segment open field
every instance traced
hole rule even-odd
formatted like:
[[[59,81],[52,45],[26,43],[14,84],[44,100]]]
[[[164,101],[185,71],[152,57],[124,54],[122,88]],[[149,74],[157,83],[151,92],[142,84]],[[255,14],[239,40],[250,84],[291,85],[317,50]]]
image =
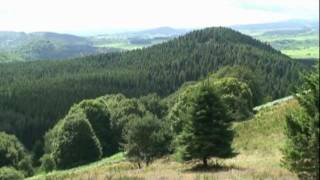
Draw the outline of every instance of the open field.
[[[43,180],[41,179],[52,180],[56,179],[69,180],[75,179],[84,180],[175,180],[205,180],[228,179],[246,180],[267,179],[274,179],[293,180],[297,177],[280,166],[281,154],[280,149],[283,145],[284,141],[284,137],[282,133],[285,117],[286,114],[299,107],[295,100],[291,100],[262,110],[249,120],[235,123],[233,127],[236,133],[233,146],[239,154],[235,157],[224,161],[220,160],[211,159],[211,165],[218,161],[220,165],[205,170],[197,168],[198,162],[194,161],[186,163],[182,163],[176,162],[172,156],[165,157],[156,161],[148,167],[140,169],[134,164],[127,162],[124,157],[123,153],[120,153],[92,164],[69,170],[61,171],[57,171],[47,174],[40,174],[27,180]]]
[[[314,31],[310,32],[308,32],[293,34],[287,34],[281,35],[280,33],[278,34],[267,34],[266,32],[258,35],[253,36],[262,41],[270,43],[273,47],[279,50],[283,53],[291,57],[292,58],[314,58],[319,59],[319,33]]]
[[[242,33],[247,34],[259,40],[270,44],[271,46],[292,58],[300,58],[298,59],[312,58],[319,59],[319,26],[315,24],[310,24],[306,23],[308,24],[302,26],[297,24],[293,27],[288,27],[284,25],[281,25],[282,28],[276,27],[276,26],[272,28],[268,26],[257,28],[253,27],[255,26],[241,27],[239,29]]]
[[[131,42],[127,39],[112,39],[98,40],[100,41],[95,43],[95,47],[112,48],[114,48],[124,50],[130,50],[139,49],[150,46],[162,43],[170,39],[171,38],[165,39],[159,39],[153,38],[155,39],[148,39],[148,42],[140,44],[141,43],[137,43]]]
[[[298,58],[315,58],[319,59],[319,47],[309,47],[311,48],[296,49],[286,50],[282,50],[281,52],[291,57]]]

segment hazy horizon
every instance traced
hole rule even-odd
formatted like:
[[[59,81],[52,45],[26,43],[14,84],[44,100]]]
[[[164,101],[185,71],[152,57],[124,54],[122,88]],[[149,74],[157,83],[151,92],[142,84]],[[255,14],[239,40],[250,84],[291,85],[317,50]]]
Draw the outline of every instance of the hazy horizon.
[[[128,31],[154,28],[166,26],[176,28],[199,28],[215,26],[227,26],[239,24],[255,24],[282,21],[292,19],[298,19],[319,20],[319,0],[284,0],[280,1],[274,0],[227,0],[222,2],[218,2],[207,0],[188,1],[168,0],[157,1],[147,0],[127,1],[129,0],[112,0],[108,1],[96,0],[87,0],[79,1],[71,0],[67,1],[59,0],[54,1],[44,0],[31,0],[27,1],[11,0],[2,0],[0,8],[0,31],[16,31],[31,32],[46,31],[64,33],[81,34],[81,33],[115,32]]]

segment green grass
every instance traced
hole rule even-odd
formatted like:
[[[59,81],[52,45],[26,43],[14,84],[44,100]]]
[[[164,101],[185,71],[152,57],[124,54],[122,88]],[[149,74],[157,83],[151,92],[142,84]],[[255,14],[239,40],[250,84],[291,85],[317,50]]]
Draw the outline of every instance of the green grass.
[[[305,34],[287,35],[261,35],[253,36],[256,38],[260,40],[270,42],[280,40],[294,40],[301,41],[308,40],[319,39],[319,35],[316,33],[310,33],[312,34],[307,33]]]
[[[99,161],[86,165],[71,169],[67,170],[54,171],[49,173],[41,172],[37,175],[33,177],[29,178],[26,179],[29,180],[38,180],[43,179],[58,178],[62,178],[60,179],[71,177],[75,174],[80,174],[85,173],[89,171],[95,171],[93,170],[100,168],[98,167],[105,166],[111,164],[118,163],[125,160],[124,155],[125,154],[120,152],[110,157],[105,158]]]
[[[263,34],[265,33],[273,30],[269,30],[253,31],[246,30],[241,32],[245,33],[255,38],[264,42],[266,42],[270,44],[275,48],[279,50],[283,53],[291,57],[292,58],[297,58],[301,59],[308,58],[315,58],[319,59],[319,34],[318,32],[314,30],[297,33],[287,34]]]
[[[122,42],[115,42],[104,44],[100,44],[95,46],[97,47],[101,47],[114,48],[126,50],[130,50],[142,48],[145,46],[141,45],[131,44],[129,43],[124,41]]]
[[[47,174],[40,174],[27,180],[40,180],[44,179],[49,180],[53,179],[66,180],[70,180],[74,179],[81,180],[207,180],[230,179],[245,180],[268,179],[297,179],[296,176],[280,166],[281,154],[280,150],[284,143],[283,127],[285,122],[285,115],[299,107],[296,100],[289,100],[261,110],[249,120],[241,122],[234,123],[233,127],[236,133],[233,146],[239,155],[233,158],[229,159],[223,161],[219,160],[222,166],[220,169],[211,169],[204,171],[191,170],[200,162],[196,161],[192,161],[184,164],[176,162],[171,156],[159,159],[151,165],[142,169],[138,169],[136,165],[129,162],[124,159],[123,152],[102,160],[98,162],[72,169],[63,171],[57,171]],[[211,163],[216,160],[211,159]]]
[[[280,103],[274,106],[264,108],[257,113],[252,119],[242,122],[235,123],[234,128],[236,133],[236,137],[234,141],[234,147],[242,153],[251,153],[272,154],[276,154],[280,153],[279,150],[282,146],[284,141],[283,131],[285,120],[285,115],[289,113],[298,107],[296,100],[289,100],[282,103]]]
[[[139,49],[150,46],[157,44],[159,44],[165,42],[165,40],[152,39],[150,44],[133,44],[129,42],[130,41],[125,39],[123,40],[119,39],[117,40],[107,40],[104,42],[100,42],[96,44],[95,43],[95,47],[100,47],[115,48],[125,50],[130,50]]]
[[[291,57],[296,58],[314,58],[319,59],[319,47],[311,47],[307,48],[297,49],[281,50],[282,54],[283,53]]]

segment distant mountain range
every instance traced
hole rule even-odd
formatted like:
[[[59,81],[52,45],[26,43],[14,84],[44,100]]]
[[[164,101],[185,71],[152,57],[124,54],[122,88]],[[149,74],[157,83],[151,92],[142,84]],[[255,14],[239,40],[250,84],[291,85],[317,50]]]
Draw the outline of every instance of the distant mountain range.
[[[131,31],[119,33],[117,33],[101,34],[96,36],[113,36],[117,37],[121,36],[126,37],[146,38],[161,37],[179,36],[187,33],[191,31],[191,29],[177,29],[170,27],[159,27],[157,28],[144,30],[138,31]]]
[[[92,42],[88,38],[82,37],[66,34],[61,34],[49,32],[37,32],[33,33],[15,32],[0,32],[0,62],[21,61],[42,60],[65,59],[73,58],[87,55],[113,51],[113,49],[107,48],[100,48],[94,47]]]
[[[24,61],[39,60],[46,60],[67,59],[89,55],[103,53],[127,50],[149,46],[163,42],[188,32],[188,30],[169,28],[171,27],[162,27],[158,28],[135,32],[131,32],[115,34],[105,34],[88,37],[83,37],[67,34],[62,34],[50,32],[35,32],[33,33],[17,32],[0,31],[0,62]]]
[[[129,50],[146,47],[165,42],[174,38],[185,34],[193,30],[191,29],[177,29],[169,27],[161,27],[157,28],[138,31],[131,31],[120,33],[99,34],[94,36],[85,37],[67,34],[62,34],[50,32],[36,32],[32,33],[16,32],[0,31],[0,62],[24,61],[43,60],[48,60],[67,59],[102,53],[115,52]],[[319,57],[319,21],[297,20],[289,20],[281,22],[259,24],[241,25],[235,25],[230,27],[234,29],[254,37],[262,41],[270,43],[273,47],[292,57],[301,58],[315,58]]]
[[[292,29],[290,30],[297,29],[295,30],[302,29],[319,29],[319,21],[317,20],[305,20],[297,19],[294,19],[290,20],[284,21],[269,23],[254,24],[240,25],[234,25],[230,27],[232,28],[240,31],[247,30],[254,31],[258,31],[265,30],[263,31],[270,30],[287,30]]]

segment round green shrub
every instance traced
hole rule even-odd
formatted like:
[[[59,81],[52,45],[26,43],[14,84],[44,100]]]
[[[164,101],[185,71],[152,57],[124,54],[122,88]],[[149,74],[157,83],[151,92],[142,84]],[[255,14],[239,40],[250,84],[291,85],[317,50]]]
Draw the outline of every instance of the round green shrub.
[[[95,134],[89,122],[84,113],[80,111],[80,112],[69,114],[62,120],[62,122],[57,124],[57,128],[55,136],[52,140],[52,156],[55,162],[58,169],[63,169],[70,168],[87,163],[92,162],[101,158],[102,154],[102,149],[100,143]]]
[[[96,100],[85,100],[75,105],[71,108],[70,113],[77,113],[77,111],[81,111],[85,114],[91,125],[95,133],[101,144],[102,149],[103,153],[103,156],[108,156],[113,154],[117,152],[118,149],[113,145],[112,146],[113,138],[113,132],[111,128],[110,114],[106,106],[102,101]]]
[[[9,135],[3,132],[0,132],[0,167],[6,166],[10,166],[22,171],[23,171],[26,176],[31,176],[33,173],[32,162],[24,147],[14,135]]]

